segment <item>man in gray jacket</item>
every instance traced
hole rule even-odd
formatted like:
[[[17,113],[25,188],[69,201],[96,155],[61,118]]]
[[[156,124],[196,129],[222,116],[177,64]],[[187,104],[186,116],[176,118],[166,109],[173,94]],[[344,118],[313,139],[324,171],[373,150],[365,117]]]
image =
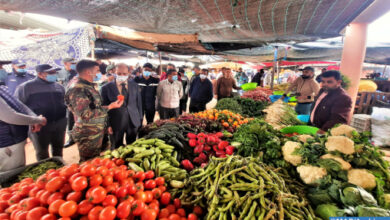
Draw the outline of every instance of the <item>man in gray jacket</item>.
[[[42,115],[47,118],[47,125],[38,132],[29,134],[36,151],[36,156],[38,161],[49,157],[49,153],[48,149],[51,144],[51,151],[53,156],[58,156],[62,157],[66,125],[66,107],[64,100],[65,91],[64,87],[57,83],[57,71],[59,70],[47,64],[43,64],[36,66],[37,77],[18,86],[15,92],[15,96],[23,103],[29,107],[35,114]]]

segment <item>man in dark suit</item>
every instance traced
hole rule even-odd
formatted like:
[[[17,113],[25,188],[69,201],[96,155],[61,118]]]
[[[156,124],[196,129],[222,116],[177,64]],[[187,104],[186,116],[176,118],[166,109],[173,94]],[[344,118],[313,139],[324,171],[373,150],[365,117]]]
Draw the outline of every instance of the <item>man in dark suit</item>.
[[[123,145],[124,136],[126,133],[126,144],[130,144],[136,140],[137,133],[139,128],[142,124],[143,115],[142,114],[142,100],[139,85],[128,78],[129,74],[127,65],[122,63],[117,65],[116,72],[116,79],[112,82],[108,83],[101,88],[101,94],[104,106],[107,102],[108,104],[118,99],[118,95],[124,95],[124,104],[119,108],[108,112],[110,126],[112,127],[113,133],[112,137],[113,147],[117,148]]]

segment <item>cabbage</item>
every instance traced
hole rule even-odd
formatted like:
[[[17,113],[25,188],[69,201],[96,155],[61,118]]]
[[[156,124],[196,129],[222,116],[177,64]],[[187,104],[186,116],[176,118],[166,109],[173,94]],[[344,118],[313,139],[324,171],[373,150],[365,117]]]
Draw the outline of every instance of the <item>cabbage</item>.
[[[360,205],[373,206],[378,206],[378,204],[375,198],[368,192],[362,188],[358,186],[356,187],[347,187],[343,189],[345,190],[340,191],[340,198],[342,202],[345,206],[356,206]]]

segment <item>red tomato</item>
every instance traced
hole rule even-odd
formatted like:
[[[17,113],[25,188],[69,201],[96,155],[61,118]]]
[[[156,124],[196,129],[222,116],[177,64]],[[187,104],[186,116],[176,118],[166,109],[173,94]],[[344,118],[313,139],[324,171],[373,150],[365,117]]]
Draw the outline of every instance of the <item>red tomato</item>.
[[[128,173],[128,177],[133,177],[135,175],[135,171],[133,170],[127,170]]]
[[[111,176],[104,176],[103,182],[102,185],[106,187],[112,184],[113,182],[113,177]]]
[[[135,184],[135,185],[137,189],[137,191],[144,191],[144,186],[143,182],[139,182]]]
[[[97,220],[99,219],[99,215],[100,213],[103,209],[104,208],[100,206],[96,206],[90,210],[88,214],[88,219],[91,220]]]
[[[80,202],[78,206],[78,213],[81,215],[87,215],[89,212],[94,206],[92,203],[87,200],[84,200]]]
[[[196,214],[192,213],[188,215],[188,220],[198,220],[198,218]]]
[[[89,176],[93,176],[96,172],[96,167],[93,165],[89,165],[88,163],[87,165],[83,166],[80,171],[81,175],[89,177]]]
[[[15,216],[15,220],[26,220],[28,212],[26,211],[18,211]]]
[[[49,207],[49,213],[54,214],[58,214],[59,209],[62,204],[66,202],[65,201],[61,199],[59,200],[57,200],[50,204]]]
[[[63,168],[60,172],[60,176],[67,178],[71,177],[73,174],[77,173],[78,169],[78,165],[76,164],[72,164],[64,167]]]
[[[105,207],[109,206],[113,206],[115,207],[118,201],[116,197],[113,195],[107,195],[102,204]]]
[[[65,195],[73,191],[72,190],[72,189],[70,184],[68,183],[64,184],[64,185],[60,190],[60,192],[64,194]]]
[[[103,182],[103,176],[102,178],[101,174],[96,174],[92,176],[89,179],[89,185],[90,187],[97,186],[101,185]]]
[[[170,211],[166,208],[162,209],[161,208],[159,215],[159,219],[164,218],[168,218],[170,214]]]
[[[171,214],[168,218],[168,220],[181,220],[181,217],[177,214]]]
[[[22,199],[21,196],[17,195],[19,194],[14,194],[13,197],[12,195],[8,201],[9,206],[10,205],[19,203],[21,200]]]
[[[99,220],[114,220],[116,216],[116,210],[114,206],[109,206],[105,207],[100,213],[99,216]]]
[[[62,204],[59,208],[58,212],[61,217],[70,217],[74,215],[77,211],[77,203],[73,201],[66,201],[66,202]]]
[[[59,175],[59,171],[53,169],[53,171],[49,173],[47,173],[47,177],[48,181],[54,178],[54,177],[58,177]]]
[[[124,186],[128,186],[132,184],[134,185],[134,180],[131,178],[127,178],[125,179],[121,181],[120,180],[120,185]]]
[[[50,204],[55,201],[61,199],[63,199],[64,195],[63,197],[63,193],[59,192],[54,192],[56,193],[51,194],[47,200],[47,204]]]
[[[0,200],[3,201],[8,201],[13,195],[12,194],[7,192],[8,193],[4,193],[0,195]]]
[[[174,201],[175,208],[178,208],[176,209],[181,208],[181,200],[177,198],[175,198]]]
[[[105,199],[106,195],[106,190],[102,187],[99,186],[97,187],[91,191],[90,200],[92,203],[96,204],[101,202]]]
[[[136,172],[133,178],[134,178],[135,182],[142,182],[145,178],[146,177],[144,172],[140,171]]]
[[[119,184],[116,182],[106,187],[107,194],[108,193],[110,193],[115,194],[115,193],[119,187]]]
[[[163,186],[165,183],[165,179],[162,177],[158,177],[154,180],[156,181],[156,185],[159,186]]]
[[[145,188],[148,189],[154,189],[156,186],[156,182],[153,180],[147,180],[145,183]]]
[[[85,176],[82,176],[75,178],[71,184],[72,189],[75,191],[81,191],[85,189],[86,187],[87,189],[88,183],[87,178]]]
[[[144,202],[148,203],[152,202],[152,201],[154,198],[152,191],[145,191],[146,197],[146,201]]]
[[[19,194],[22,198],[27,197],[29,193],[34,187],[34,185],[25,185],[27,186],[23,186],[19,192]]]
[[[77,203],[80,201],[81,201],[83,195],[82,192],[72,192],[68,194],[66,198],[67,201],[73,201]]]
[[[57,220],[56,216],[52,214],[47,214],[43,216],[40,220]]]
[[[91,162],[92,164],[96,166],[100,166],[102,163],[102,159],[98,157],[96,158],[94,158]]]
[[[150,170],[151,171],[147,171],[145,174],[145,178],[147,179],[151,179],[154,178],[155,174],[154,171]]]
[[[151,209],[155,210],[158,214],[160,210],[159,208],[159,205],[155,203],[150,203],[152,204],[149,204],[148,208]]]
[[[114,179],[118,180],[119,181],[123,180],[127,178],[127,171],[120,169],[121,170],[117,170],[114,175]]]
[[[5,213],[0,213],[0,220],[9,220],[10,218],[9,214]]]
[[[155,220],[157,217],[157,213],[159,213],[155,210],[151,209],[148,209],[144,211],[141,216],[141,220]]]
[[[120,166],[124,164],[126,162],[124,160],[119,158],[119,159],[116,160],[115,163],[117,166]]]
[[[171,194],[169,192],[166,192],[162,193],[160,200],[161,204],[166,205],[168,205],[170,202],[171,198]]]
[[[165,192],[166,191],[166,187],[164,186],[159,186],[158,188],[162,191],[160,192]]]
[[[103,175],[101,176],[106,176],[108,173],[108,168],[103,166],[99,167],[96,169],[96,171],[97,173]]]
[[[76,173],[72,175],[69,179],[69,183],[72,184],[73,181],[77,178],[83,175],[80,174],[82,173]]]
[[[42,205],[43,204],[48,204],[47,201],[51,194],[50,192],[46,191],[45,191],[40,195],[39,199]]]
[[[132,213],[134,216],[140,216],[145,209],[146,208],[146,204],[142,201],[140,200],[136,200],[132,203],[131,207]]]
[[[4,211],[9,207],[8,202],[4,201],[0,201],[0,213],[6,212]],[[39,204],[39,199],[38,202]]]
[[[195,206],[193,210],[193,211],[197,216],[201,216],[203,213],[203,209],[199,206]]]
[[[130,214],[131,208],[131,204],[130,202],[125,200],[125,201],[122,202],[118,205],[117,210],[117,217],[121,219],[123,219],[127,218]]]
[[[32,209],[27,213],[26,220],[35,220],[40,219],[40,218],[48,213],[48,210],[46,208],[42,207],[36,207]]]
[[[171,205],[166,206],[166,209],[168,209],[171,215],[172,214],[176,212],[176,209],[174,205],[173,204],[169,204]]]
[[[37,193],[40,189],[36,186],[34,186],[29,192],[29,194],[28,192],[29,197],[35,197]]]
[[[118,198],[122,198],[126,196],[128,194],[128,190],[127,187],[123,186],[121,187],[119,187],[116,191],[116,193],[115,193]]]
[[[152,190],[153,198],[156,199],[160,198],[160,197],[162,193],[160,189],[159,188],[155,188]]]
[[[184,209],[182,208],[179,209],[175,212],[182,217],[186,217],[186,213]]]
[[[14,211],[18,209],[18,204],[14,204],[10,206],[5,210],[5,212],[10,214]]]
[[[139,200],[143,202],[146,202],[147,198],[147,197],[146,193],[142,191],[138,191],[137,193],[136,191],[135,198],[137,200]]]
[[[130,184],[128,187],[128,194],[131,195],[135,195],[136,191],[137,193],[137,188],[134,184]]]

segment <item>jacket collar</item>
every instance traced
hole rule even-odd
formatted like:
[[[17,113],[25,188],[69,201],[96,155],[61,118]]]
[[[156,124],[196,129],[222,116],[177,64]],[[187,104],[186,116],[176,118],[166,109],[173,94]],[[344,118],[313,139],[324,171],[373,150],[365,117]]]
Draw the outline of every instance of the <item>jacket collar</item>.
[[[81,83],[88,85],[93,86],[96,84],[91,82],[90,82],[80,77],[78,77],[78,81]]]

